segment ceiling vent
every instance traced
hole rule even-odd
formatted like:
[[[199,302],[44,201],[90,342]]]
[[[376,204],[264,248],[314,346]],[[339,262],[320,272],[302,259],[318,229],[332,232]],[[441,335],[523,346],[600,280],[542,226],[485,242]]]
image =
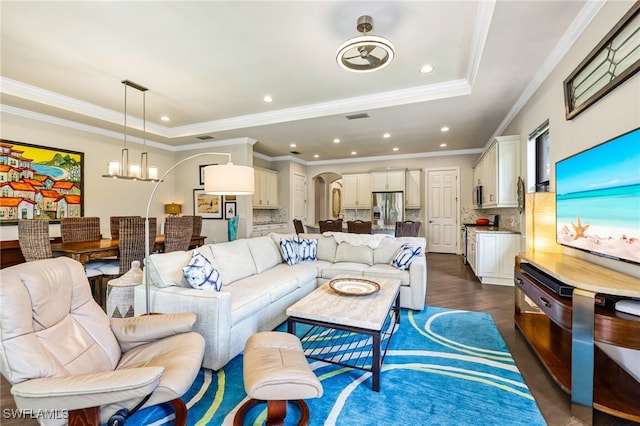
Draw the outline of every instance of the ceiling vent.
[[[200,136],[195,137],[200,140],[209,140],[214,139],[214,137],[207,135],[204,135]]]
[[[290,151],[291,154],[298,155],[301,153],[297,151]]]
[[[371,117],[367,114],[369,113],[357,113],[359,114],[348,115],[344,117],[348,119],[349,120],[362,119]]]

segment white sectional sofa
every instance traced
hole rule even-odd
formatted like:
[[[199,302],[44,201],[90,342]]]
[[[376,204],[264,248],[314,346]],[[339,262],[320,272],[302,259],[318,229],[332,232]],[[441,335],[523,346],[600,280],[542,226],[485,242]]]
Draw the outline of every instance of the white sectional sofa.
[[[284,238],[291,239],[294,235],[275,234],[223,243],[205,245],[195,250],[208,259],[220,273],[223,285],[220,291],[207,291],[191,287],[184,277],[183,269],[191,259],[193,251],[152,254],[148,260],[150,283],[150,307],[152,312],[166,313],[193,312],[198,316],[193,330],[204,336],[206,344],[203,366],[217,371],[243,350],[246,340],[255,332],[271,330],[286,320],[286,308],[312,291],[319,285],[341,274],[357,276],[395,278],[401,281],[400,296],[401,307],[419,310],[424,309],[427,275],[426,256],[418,256],[410,265],[409,270],[399,270],[390,263],[403,244],[408,243],[425,251],[426,240],[421,237],[404,237],[396,238],[385,235],[367,235],[329,232],[324,234],[300,234],[298,238],[317,239],[317,260],[301,262],[292,266],[285,263],[278,242]],[[135,315],[146,313],[145,285],[135,288]]]

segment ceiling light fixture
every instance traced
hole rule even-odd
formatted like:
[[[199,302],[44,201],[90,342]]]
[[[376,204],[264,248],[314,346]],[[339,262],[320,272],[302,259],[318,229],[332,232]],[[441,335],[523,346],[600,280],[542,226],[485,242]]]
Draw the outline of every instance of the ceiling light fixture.
[[[388,133],[384,133],[383,136],[383,138],[390,138],[391,135]]]
[[[264,102],[270,103],[274,101],[274,98],[271,96],[268,95],[263,98]]]
[[[352,38],[342,43],[338,49],[336,59],[339,66],[346,70],[356,72],[369,72],[381,69],[390,64],[394,57],[394,48],[390,41],[383,37],[366,34],[373,29],[373,17],[366,15],[358,17],[356,29],[364,35]]]
[[[168,116],[164,115],[165,116],[161,116],[161,120],[165,122],[171,121],[170,120],[170,118]]]
[[[352,151],[351,154],[351,155],[355,155],[358,153],[356,151]]]
[[[337,138],[332,141],[337,144],[338,143],[340,143],[340,139]]]
[[[292,143],[289,145],[291,148],[295,148],[297,145],[294,143]]]
[[[442,126],[441,130],[440,128],[441,132],[448,132],[450,130],[449,127],[444,126],[443,128]]]
[[[148,154],[146,151],[146,94],[147,88],[128,80],[123,80],[122,82],[125,88],[124,97],[124,116],[123,139],[123,148],[121,151],[121,163],[116,160],[111,160],[108,164],[108,174],[102,175],[103,177],[146,181],[158,181],[158,169],[154,166],[148,166]],[[143,96],[142,108],[143,140],[143,151],[141,154],[140,164],[133,163],[129,165],[129,152],[127,146],[127,90],[128,86],[141,92]]]
[[[393,150],[395,152],[399,151],[399,148],[398,147],[394,147]]]
[[[319,158],[319,154],[314,154],[313,158],[314,157],[315,158]]]
[[[425,65],[420,69],[420,73],[426,74],[430,73],[434,71],[434,67],[430,65]]]
[[[448,145],[446,143],[442,143],[438,146],[442,147],[446,147]]]

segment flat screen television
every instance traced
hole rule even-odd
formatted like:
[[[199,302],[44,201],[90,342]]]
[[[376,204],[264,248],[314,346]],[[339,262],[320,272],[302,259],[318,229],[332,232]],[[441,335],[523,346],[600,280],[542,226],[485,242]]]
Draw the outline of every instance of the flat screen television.
[[[559,244],[617,260],[640,264],[640,127],[556,163],[556,236]]]

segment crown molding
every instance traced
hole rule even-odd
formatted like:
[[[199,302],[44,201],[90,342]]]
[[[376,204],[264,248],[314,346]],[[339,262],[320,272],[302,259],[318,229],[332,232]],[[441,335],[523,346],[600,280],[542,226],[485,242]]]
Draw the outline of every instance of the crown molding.
[[[200,150],[208,148],[215,148],[223,146],[244,145],[249,145],[253,146],[258,141],[250,137],[242,137],[240,138],[229,139],[217,141],[202,142],[172,147],[174,151],[178,152],[179,151]]]
[[[572,46],[587,28],[592,21],[598,14],[606,2],[601,0],[588,0],[579,13],[552,50],[515,103],[514,104],[484,147],[489,145],[494,138],[501,135],[508,126],[564,57]]]
[[[490,28],[496,4],[496,0],[487,0],[478,3],[478,9],[472,37],[469,61],[468,67],[466,75],[466,79],[469,85],[473,86],[480,64],[482,56]]]

